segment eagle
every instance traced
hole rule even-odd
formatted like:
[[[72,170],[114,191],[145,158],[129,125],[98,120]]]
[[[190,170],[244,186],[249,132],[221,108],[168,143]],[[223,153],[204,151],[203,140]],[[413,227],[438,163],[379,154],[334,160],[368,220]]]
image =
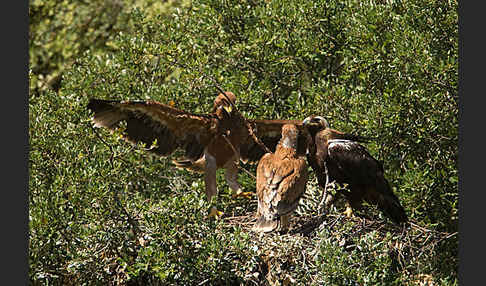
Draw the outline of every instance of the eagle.
[[[320,116],[309,116],[303,122],[303,126],[307,129],[309,137],[307,159],[309,164],[317,176],[319,185],[325,190],[328,181],[334,181],[341,184],[347,184],[349,190],[344,192],[347,206],[345,213],[348,217],[352,215],[353,209],[361,209],[363,200],[376,206],[397,225],[408,221],[407,215],[398,198],[393,192],[387,180],[384,176],[384,169],[382,164],[373,157],[361,143],[367,142],[367,138],[341,132],[330,128],[326,119]]]
[[[225,178],[230,188],[236,192],[240,192],[240,186],[237,181],[237,165],[240,158],[246,159],[246,153],[240,151],[241,146],[250,146],[254,149],[264,148],[258,140],[252,133],[246,120],[235,107],[236,97],[232,92],[219,93],[214,102],[211,113],[205,114],[190,113],[156,101],[133,101],[107,100],[91,98],[87,106],[94,114],[92,120],[95,127],[104,127],[113,131],[121,128],[123,137],[127,141],[135,144],[142,143],[151,147],[146,150],[154,154],[165,157],[170,155],[179,149],[184,151],[184,158],[177,161],[176,167],[187,167],[191,170],[198,170],[204,172],[205,193],[209,202],[217,194],[216,177],[216,170],[221,168],[225,169]],[[212,208],[210,216],[218,214],[217,210]]]
[[[285,124],[281,129],[281,137],[274,153],[266,153],[259,162],[257,168],[256,186],[258,199],[257,220],[252,229],[261,232],[269,232],[276,229],[285,230],[288,226],[290,214],[296,209],[300,199],[305,192],[308,175],[307,165],[305,157],[299,156],[297,152],[299,131],[295,125],[291,124]]]

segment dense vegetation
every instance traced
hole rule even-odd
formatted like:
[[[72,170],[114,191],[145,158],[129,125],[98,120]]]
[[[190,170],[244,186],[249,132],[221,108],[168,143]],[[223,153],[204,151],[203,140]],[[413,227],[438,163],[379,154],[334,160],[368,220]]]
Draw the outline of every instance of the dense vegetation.
[[[391,285],[457,285],[458,217],[457,159],[458,141],[458,50],[457,1],[357,1],[288,1],[230,0],[168,1],[161,4],[156,1],[117,0],[84,2],[53,0],[31,0],[29,12],[30,31],[29,160],[29,275],[33,284],[240,284]],[[322,216],[317,214],[318,189],[315,177],[311,175],[306,195],[293,218],[291,230],[285,234],[259,235],[249,231],[257,200],[232,199],[222,175],[218,173],[219,196],[216,205],[225,212],[220,220],[207,219],[208,207],[201,175],[173,168],[169,159],[150,156],[140,148],[121,141],[118,135],[92,128],[86,105],[89,97],[124,99],[152,99],[198,113],[208,113],[217,90],[215,84],[236,93],[238,109],[248,118],[272,118],[301,119],[312,114],[326,116],[333,128],[376,138],[366,146],[374,156],[385,164],[386,175],[410,217],[411,225],[405,228],[397,227],[370,206],[353,218],[345,218],[339,201]],[[255,191],[255,166],[242,164],[239,179],[245,190]]]

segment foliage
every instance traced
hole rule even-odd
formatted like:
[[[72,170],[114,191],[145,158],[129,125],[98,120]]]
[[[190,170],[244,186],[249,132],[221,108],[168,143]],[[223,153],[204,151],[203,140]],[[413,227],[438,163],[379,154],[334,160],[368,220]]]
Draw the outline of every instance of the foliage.
[[[144,9],[149,17],[155,14],[160,15],[170,14],[175,8],[187,6],[187,1],[167,1],[163,3],[156,1],[124,0],[101,0],[85,2],[62,0],[29,0],[29,24],[30,28],[29,39],[30,79],[30,93],[34,95],[43,90],[48,89],[59,90],[63,73],[87,50],[103,53],[110,52],[117,47],[112,40],[119,32],[134,32],[132,21],[129,14],[133,7]]]
[[[29,244],[30,278],[33,284],[76,284],[83,280],[85,284],[222,284],[377,285],[411,285],[432,281],[436,284],[457,285],[458,215],[457,163],[458,125],[457,90],[458,70],[457,1],[257,1],[170,1],[162,5],[155,1],[98,1],[89,2],[53,1],[30,1],[30,73],[29,125],[30,157]],[[173,168],[169,159],[153,157],[139,148],[120,141],[118,134],[92,128],[86,106],[89,97],[123,99],[152,99],[198,113],[208,112],[217,91],[215,84],[238,95],[237,107],[247,118],[274,118],[301,119],[313,113],[326,116],[334,129],[356,132],[376,139],[366,147],[384,164],[386,175],[413,223],[407,229],[395,227],[369,205],[361,218],[345,219],[338,204],[321,217],[316,214],[319,192],[312,174],[306,195],[294,216],[293,229],[287,234],[257,235],[248,230],[257,201],[233,200],[220,171],[218,175],[219,194],[216,205],[225,212],[222,220],[206,220],[209,206],[204,196],[202,175]],[[250,173],[240,172],[239,181],[246,190],[255,190],[255,166],[243,165]],[[45,83],[57,77],[57,85]]]

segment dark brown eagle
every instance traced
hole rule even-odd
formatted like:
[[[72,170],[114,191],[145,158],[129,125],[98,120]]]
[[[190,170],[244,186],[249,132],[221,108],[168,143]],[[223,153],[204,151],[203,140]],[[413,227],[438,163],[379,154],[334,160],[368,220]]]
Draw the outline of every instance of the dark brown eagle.
[[[255,231],[266,232],[272,231],[276,229],[285,230],[288,226],[290,214],[296,209],[300,199],[306,190],[306,185],[308,178],[307,164],[304,157],[299,157],[297,153],[299,132],[296,126],[291,124],[285,124],[281,130],[281,138],[274,153],[266,153],[259,162],[257,168],[257,177],[256,184],[258,200],[257,220],[253,228]]]
[[[384,176],[384,170],[382,164],[370,155],[364,146],[358,143],[365,141],[363,137],[343,133],[329,128],[327,121],[322,116],[311,116],[306,118],[303,122],[304,127],[308,130],[310,136],[309,141],[307,158],[309,164],[317,175],[319,185],[324,189],[326,186],[326,176],[328,176],[329,182],[333,180],[341,184],[348,184],[349,191],[343,192],[347,202],[346,215],[351,216],[353,209],[358,209],[362,207],[362,201],[377,205],[380,210],[395,223],[399,224],[408,220],[404,209],[400,203],[397,197],[392,191],[388,182]]]
[[[95,127],[104,127],[114,131],[124,125],[122,132],[124,139],[132,143],[145,143],[149,151],[160,156],[168,156],[178,149],[185,151],[184,158],[174,159],[175,166],[195,171],[204,172],[205,190],[208,201],[217,194],[216,177],[216,169],[224,168],[226,181],[235,194],[248,195],[252,193],[243,193],[237,180],[239,160],[257,162],[267,150],[258,136],[273,148],[280,137],[280,131],[283,124],[294,121],[246,120],[235,107],[236,97],[232,92],[225,92],[218,95],[214,101],[212,112],[208,114],[196,114],[188,112],[154,101],[129,101],[90,99],[87,108],[94,112],[93,121]],[[301,152],[305,152],[305,140],[301,141]],[[211,215],[217,214],[216,209],[212,208]],[[295,121],[302,128],[302,121]]]

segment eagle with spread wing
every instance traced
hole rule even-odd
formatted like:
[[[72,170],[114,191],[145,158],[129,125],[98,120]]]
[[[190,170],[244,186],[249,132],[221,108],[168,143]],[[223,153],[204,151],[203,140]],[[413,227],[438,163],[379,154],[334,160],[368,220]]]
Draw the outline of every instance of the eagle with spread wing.
[[[240,150],[242,146],[252,146],[252,150],[258,153],[259,148],[265,149],[251,131],[247,121],[238,111],[235,106],[236,96],[231,92],[226,92],[218,95],[214,101],[212,112],[208,114],[196,114],[188,112],[154,101],[127,101],[90,99],[87,108],[94,112],[93,121],[95,127],[103,127],[113,130],[119,129],[121,121],[125,123],[123,134],[124,139],[132,143],[144,143],[151,148],[147,150],[160,156],[170,156],[177,148],[185,151],[184,159],[178,160],[176,166],[204,172],[205,192],[209,202],[217,194],[216,177],[216,170],[220,168],[225,169],[225,178],[230,188],[236,192],[240,192],[240,186],[237,181],[237,165],[240,159],[246,159],[247,147]],[[215,209],[213,208],[210,215],[215,215]]]
[[[258,200],[257,221],[253,227],[254,231],[269,232],[279,228],[284,231],[288,226],[290,214],[297,208],[299,201],[306,189],[306,185],[308,178],[307,164],[304,157],[299,157],[297,153],[299,132],[296,126],[291,124],[285,124],[281,130],[281,138],[274,153],[266,153],[259,162],[257,168],[257,178],[256,183]]]
[[[404,209],[384,176],[384,172],[383,165],[373,157],[359,142],[366,142],[365,138],[331,129],[326,119],[320,116],[311,116],[306,118],[303,122],[304,127],[308,130],[309,134],[308,152],[307,156],[308,162],[316,174],[320,186],[325,189],[329,180],[333,180],[341,184],[348,184],[348,191],[343,192],[347,203],[346,215],[351,216],[353,209],[358,209],[362,207],[362,202],[365,201],[373,205],[377,205],[380,210],[395,223],[399,224],[408,220]]]

